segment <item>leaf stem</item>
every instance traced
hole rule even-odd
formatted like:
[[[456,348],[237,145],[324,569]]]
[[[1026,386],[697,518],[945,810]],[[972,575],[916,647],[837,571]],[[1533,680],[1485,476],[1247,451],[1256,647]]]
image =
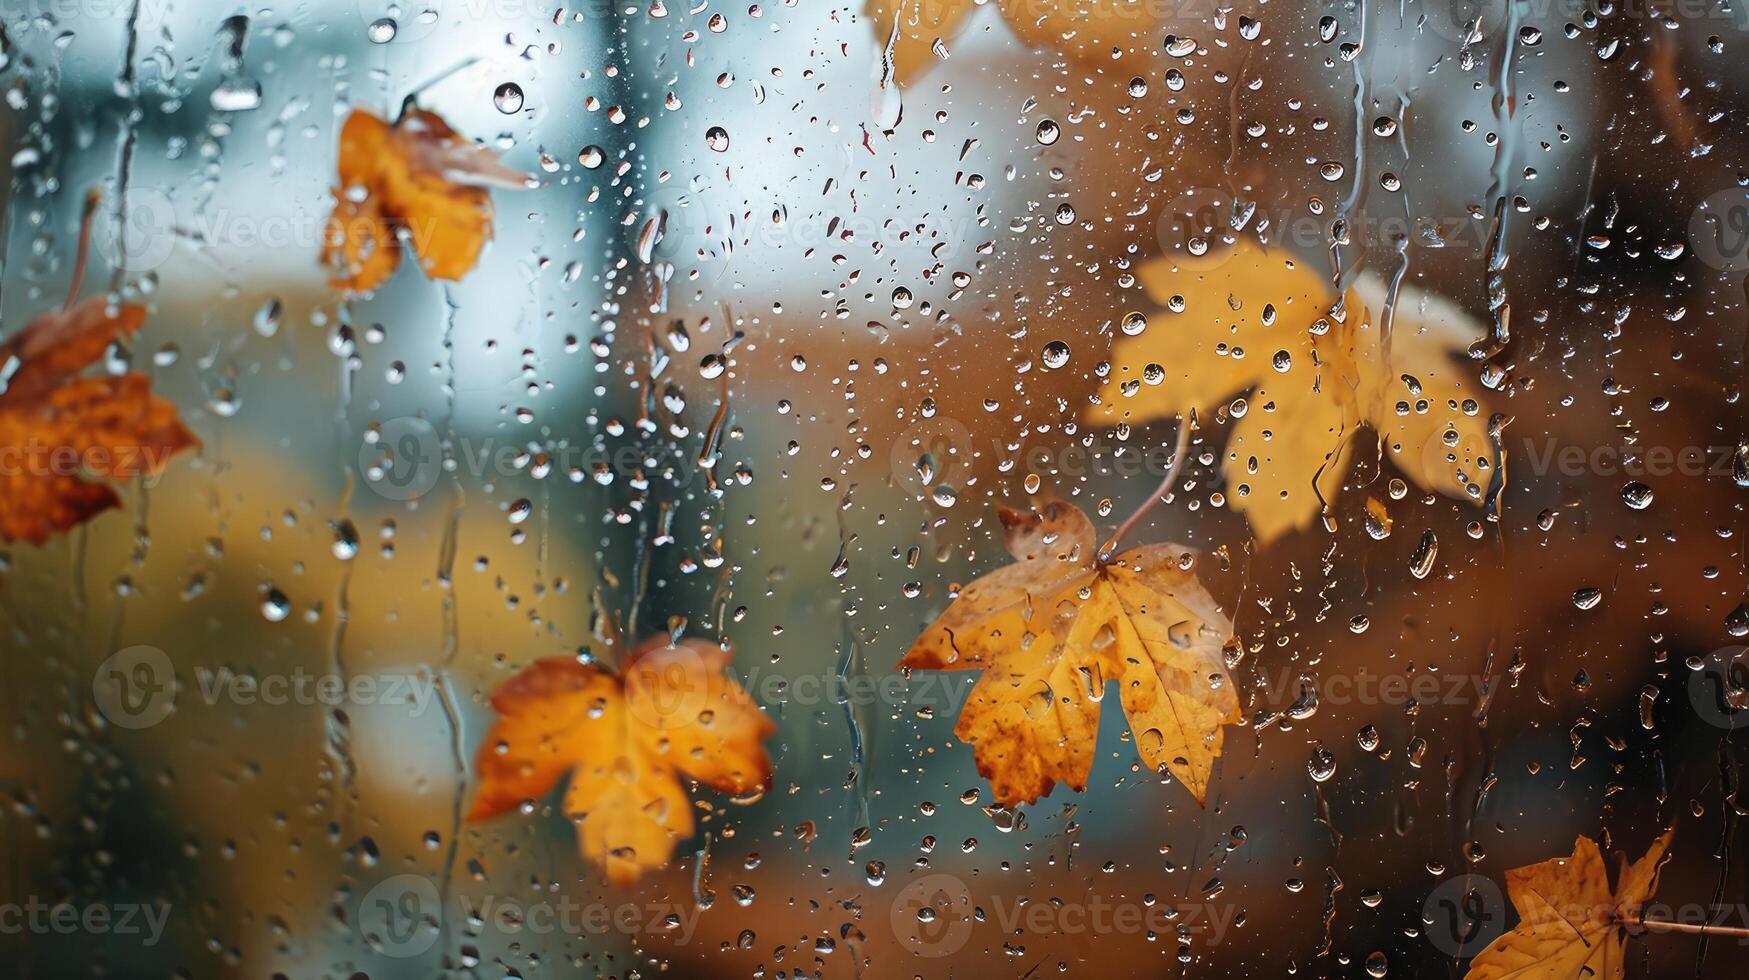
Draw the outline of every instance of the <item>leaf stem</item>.
[[[1749,928],[1699,923],[1680,922],[1662,919],[1646,919],[1636,912],[1624,912],[1620,918],[1623,923],[1630,926],[1642,928],[1649,932],[1728,936],[1742,938],[1749,938]]]
[[[1099,558],[1103,562],[1116,552],[1118,545],[1127,532],[1158,503],[1162,502],[1170,493],[1182,468],[1188,448],[1192,429],[1191,419],[1181,418],[1171,462],[1161,482],[1146,501],[1121,524],[1101,550]]]
[[[63,313],[76,303],[81,290],[87,266],[90,246],[91,231],[95,213],[102,199],[102,192],[94,188],[87,192],[83,208],[78,245],[73,272],[68,294],[63,307]]]
[[[446,80],[456,74],[475,65],[481,61],[480,56],[471,56],[458,63],[447,68],[416,86],[404,97],[400,113],[404,115],[408,107],[415,105],[417,98],[428,89]]]

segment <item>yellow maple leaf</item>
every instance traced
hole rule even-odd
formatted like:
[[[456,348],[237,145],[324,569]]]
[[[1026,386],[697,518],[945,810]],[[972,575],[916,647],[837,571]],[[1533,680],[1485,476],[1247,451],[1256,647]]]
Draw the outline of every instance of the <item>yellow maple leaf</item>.
[[[1159,258],[1142,265],[1137,275],[1157,308],[1146,315],[1146,328],[1113,344],[1110,373],[1082,419],[1093,424],[1136,424],[1222,405],[1233,421],[1224,466],[1230,506],[1246,514],[1256,538],[1265,543],[1310,524],[1332,504],[1353,461],[1356,430],[1370,428],[1394,466],[1418,486],[1479,504],[1488,489],[1497,461],[1478,382],[1459,356],[1483,329],[1445,298],[1404,288],[1396,298],[1387,342],[1383,318],[1387,292],[1375,278],[1363,278],[1339,305],[1329,282],[1286,256],[1243,240],[1220,259]]]
[[[539,659],[500,686],[490,698],[498,715],[476,758],[481,781],[468,819],[489,819],[548,792],[569,772],[563,810],[576,824],[581,854],[603,868],[615,886],[630,886],[645,871],[665,866],[678,842],[694,832],[692,806],[682,776],[724,792],[743,794],[769,787],[772,766],[761,742],[777,729],[741,687],[724,673],[731,653],[713,644],[655,637],[628,654],[622,674],[603,664],[561,657]]]
[[[1608,871],[1597,843],[1582,835],[1575,840],[1573,855],[1507,871],[1507,892],[1521,919],[1516,928],[1495,940],[1472,960],[1465,980],[1568,980],[1583,977],[1611,980],[1622,976],[1627,930],[1639,918],[1640,908],[1655,890],[1671,832],[1666,830],[1639,861],[1629,864],[1624,854],[1613,893],[1610,887]]]
[[[1096,743],[1100,705],[1108,681],[1117,681],[1122,706],[1144,763],[1153,770],[1169,769],[1202,804],[1222,742],[1222,726],[1240,720],[1239,703],[1222,655],[1233,625],[1181,560],[1186,549],[1169,543],[1138,547],[1101,561],[1092,523],[1079,508],[1060,500],[1045,500],[1032,513],[999,509],[1007,549],[1016,561],[969,584],[915,642],[899,666],[909,669],[984,670],[958,720],[955,735],[972,746],[980,774],[990,781],[996,800],[1005,805],[1037,801],[1059,782],[1084,790]]]
[[[1145,57],[1159,41],[1160,8],[1144,0],[995,0],[1009,29],[1029,48],[1053,48],[1089,66]],[[892,76],[901,84],[910,84],[939,60],[935,50],[938,42],[945,50],[960,32],[972,13],[988,0],[868,0],[863,11],[892,66]]]

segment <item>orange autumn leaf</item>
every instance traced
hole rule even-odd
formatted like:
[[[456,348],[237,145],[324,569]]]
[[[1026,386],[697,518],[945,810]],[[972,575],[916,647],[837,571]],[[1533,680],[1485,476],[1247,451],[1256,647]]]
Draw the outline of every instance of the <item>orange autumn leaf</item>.
[[[40,543],[122,503],[107,482],[157,474],[174,454],[198,443],[180,420],[173,402],[151,394],[149,377],[139,372],[83,376],[85,370],[104,354],[111,342],[133,334],[145,323],[146,309],[135,305],[110,306],[107,297],[95,296],[63,309],[41,314],[0,347],[0,469],[0,540]]]
[[[1473,959],[1465,980],[1566,980],[1583,977],[1611,980],[1623,976],[1627,931],[1640,918],[1640,909],[1654,892],[1672,833],[1667,829],[1640,860],[1630,865],[1623,855],[1613,892],[1605,863],[1597,843],[1582,835],[1576,839],[1573,855],[1507,871],[1506,879],[1509,896],[1521,919],[1516,927],[1493,942]]]
[[[580,851],[587,860],[604,868],[611,883],[623,887],[668,862],[677,843],[694,832],[693,805],[683,779],[692,779],[725,793],[744,794],[769,787],[772,767],[762,743],[777,727],[726,672],[731,654],[722,647],[695,640],[671,644],[665,636],[645,641],[628,655],[623,671],[562,656],[538,660],[501,685],[490,698],[499,716],[480,747],[476,764],[482,780],[468,819],[487,820],[548,792],[569,772],[563,807],[576,826]]]
[[[1081,510],[1061,500],[1047,500],[1031,513],[1000,509],[1006,546],[1016,562],[975,580],[916,641],[899,666],[909,669],[984,670],[955,726],[956,737],[973,745],[977,767],[1003,805],[1037,801],[1059,782],[1084,790],[1096,745],[1100,705],[1108,680],[1115,682],[1142,761],[1152,770],[1169,769],[1202,804],[1223,743],[1222,726],[1240,721],[1239,703],[1222,652],[1232,633],[1232,623],[1180,559],[1186,549],[1169,543],[1136,547],[1101,562],[1093,525]]]
[[[401,242],[410,243],[428,277],[456,281],[473,268],[492,233],[492,202],[487,188],[521,189],[529,185],[526,176],[503,166],[490,149],[459,136],[438,114],[409,106],[392,126],[364,109],[353,110],[341,130],[338,167],[339,187],[333,190],[336,205],[325,229],[322,262],[334,271],[331,286],[356,291],[371,290],[389,278],[399,265]]]

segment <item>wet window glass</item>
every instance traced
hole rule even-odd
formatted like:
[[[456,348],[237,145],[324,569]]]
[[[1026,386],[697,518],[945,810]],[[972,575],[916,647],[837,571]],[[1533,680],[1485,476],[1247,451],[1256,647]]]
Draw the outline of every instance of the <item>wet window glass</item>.
[[[873,977],[1129,975],[1537,978],[1736,977],[1749,954],[1743,787],[1749,713],[1749,135],[1749,8],[1739,0],[1268,0],[306,0],[7,0],[0,27],[0,957],[17,977]]]

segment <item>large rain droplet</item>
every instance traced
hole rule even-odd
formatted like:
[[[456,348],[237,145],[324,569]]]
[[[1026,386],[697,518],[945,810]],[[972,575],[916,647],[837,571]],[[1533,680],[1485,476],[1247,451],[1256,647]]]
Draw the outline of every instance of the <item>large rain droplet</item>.
[[[503,114],[513,114],[521,110],[524,104],[524,94],[520,86],[513,82],[504,82],[497,87],[493,96],[493,105]]]
[[[1053,340],[1046,345],[1042,352],[1042,359],[1045,366],[1051,369],[1061,368],[1067,364],[1071,355],[1071,350],[1068,344],[1060,340]]]

